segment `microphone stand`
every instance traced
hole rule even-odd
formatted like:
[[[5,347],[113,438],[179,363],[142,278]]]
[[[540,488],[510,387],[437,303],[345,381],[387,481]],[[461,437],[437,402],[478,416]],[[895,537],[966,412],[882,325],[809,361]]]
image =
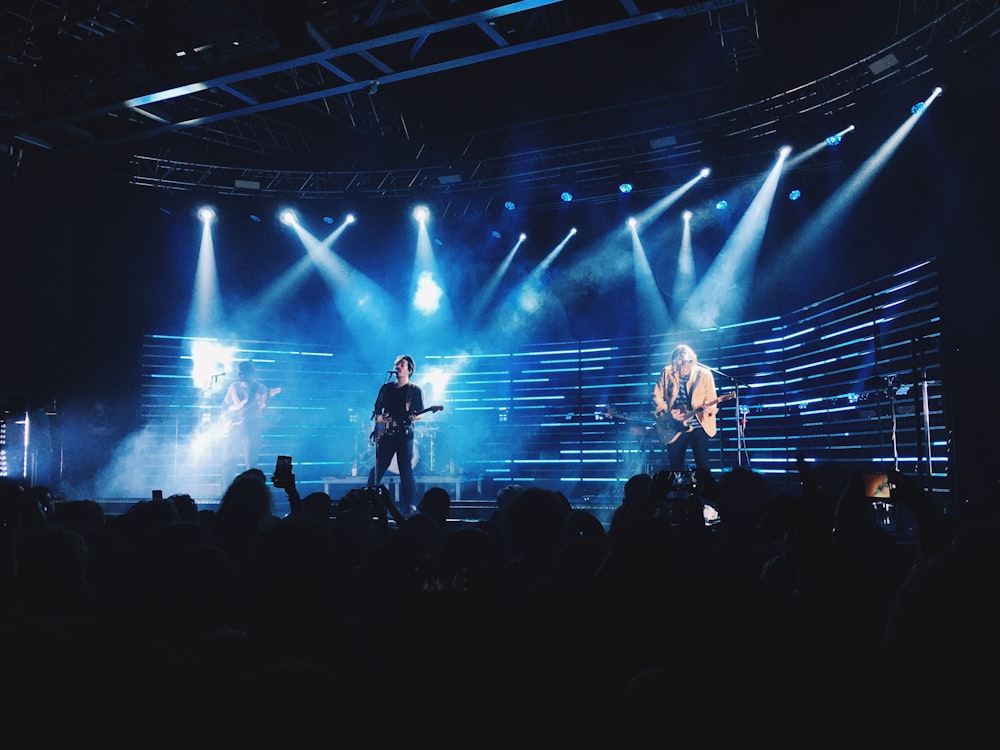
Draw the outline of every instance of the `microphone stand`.
[[[723,371],[704,364],[698,361],[697,365],[703,367],[711,372],[727,379],[734,385],[737,420],[737,466],[742,466],[742,461],[745,450],[744,439],[744,427],[741,410],[740,401],[740,387],[748,384]],[[747,462],[749,466],[749,456],[747,456]]]
[[[370,438],[370,442],[374,442],[374,462],[368,476],[368,487],[372,487],[374,484],[378,461],[378,451],[377,430],[378,426],[375,422],[378,415],[378,411],[381,400],[382,391],[395,375],[396,371],[393,369],[386,371],[384,381],[380,387],[370,419],[373,423],[373,429]]]

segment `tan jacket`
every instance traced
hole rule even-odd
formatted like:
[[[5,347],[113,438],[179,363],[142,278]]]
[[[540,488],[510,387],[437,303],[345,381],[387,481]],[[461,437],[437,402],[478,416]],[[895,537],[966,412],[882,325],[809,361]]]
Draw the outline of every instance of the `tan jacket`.
[[[676,399],[680,386],[680,378],[671,365],[667,365],[662,371],[653,391],[653,402],[656,416],[668,414]],[[687,385],[692,410],[717,399],[716,387],[713,373],[705,367],[695,364]],[[716,404],[697,412],[696,416],[709,437],[713,437],[717,431],[716,416],[718,409]]]

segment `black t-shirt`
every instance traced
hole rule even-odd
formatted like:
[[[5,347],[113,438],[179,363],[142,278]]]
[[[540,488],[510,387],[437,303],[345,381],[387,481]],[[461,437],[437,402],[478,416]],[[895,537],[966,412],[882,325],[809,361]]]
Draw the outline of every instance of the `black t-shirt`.
[[[422,390],[411,382],[402,387],[398,387],[393,383],[387,383],[383,387],[377,400],[375,408],[376,414],[387,413],[393,420],[395,426],[407,424],[409,420],[408,415],[423,411]]]

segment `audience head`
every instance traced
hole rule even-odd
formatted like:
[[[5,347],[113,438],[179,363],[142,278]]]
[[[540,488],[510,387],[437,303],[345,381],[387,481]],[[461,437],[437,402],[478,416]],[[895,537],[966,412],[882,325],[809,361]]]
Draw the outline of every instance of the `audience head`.
[[[418,509],[442,524],[446,523],[451,504],[451,499],[448,491],[441,487],[435,486],[427,489],[424,494],[419,504]]]

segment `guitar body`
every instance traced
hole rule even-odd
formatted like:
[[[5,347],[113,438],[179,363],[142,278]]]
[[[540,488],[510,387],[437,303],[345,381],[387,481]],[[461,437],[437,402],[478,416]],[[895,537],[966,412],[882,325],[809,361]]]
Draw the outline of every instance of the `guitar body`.
[[[391,420],[388,422],[376,422],[370,438],[373,442],[377,443],[381,438],[398,434],[404,432],[412,423],[413,418],[428,413],[436,413],[442,411],[444,407],[441,405],[435,405],[424,409],[420,411],[408,414],[404,420]]]
[[[687,426],[683,423],[673,418],[669,412],[656,416],[655,421],[655,425],[658,436],[663,445],[669,445],[676,441],[682,433],[691,431],[694,427],[692,424]]]
[[[224,434],[228,435],[233,428],[243,424],[244,420],[244,410],[248,404],[249,398],[243,402],[240,409],[236,411],[223,411],[223,420]],[[267,398],[272,398],[281,393],[281,388],[277,387],[267,390]],[[259,405],[259,409],[263,409],[263,405]]]
[[[697,419],[704,409],[734,398],[737,394],[733,392],[719,397],[696,408],[690,410],[685,413],[682,420],[677,420],[668,412],[655,415],[657,433],[663,445],[670,445],[678,439],[681,434],[692,431],[697,426],[692,419]]]

